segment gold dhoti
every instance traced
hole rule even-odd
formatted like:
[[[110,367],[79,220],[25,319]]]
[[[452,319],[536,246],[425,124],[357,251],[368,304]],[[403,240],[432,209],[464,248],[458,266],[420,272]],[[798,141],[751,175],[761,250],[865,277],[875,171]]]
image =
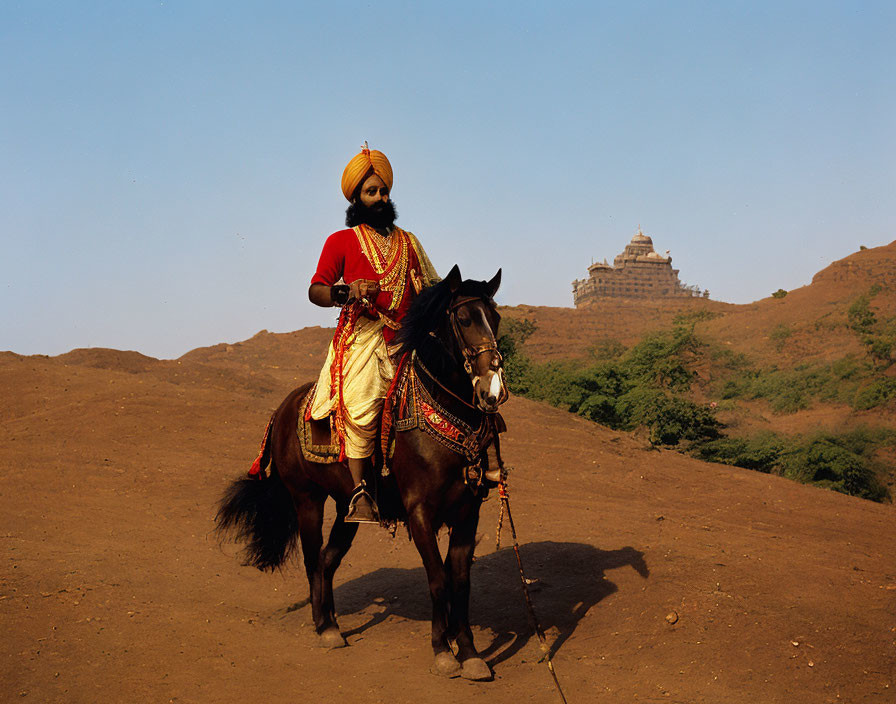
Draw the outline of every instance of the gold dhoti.
[[[389,357],[383,335],[383,319],[373,320],[363,316],[355,323],[353,340],[345,351],[342,370],[342,399],[345,436],[345,455],[350,458],[364,458],[373,455],[382,406],[395,372]],[[311,410],[312,419],[322,419],[333,413],[340,401],[338,389],[333,388],[332,366],[336,361],[334,346],[331,341],[326,360],[319,377]]]

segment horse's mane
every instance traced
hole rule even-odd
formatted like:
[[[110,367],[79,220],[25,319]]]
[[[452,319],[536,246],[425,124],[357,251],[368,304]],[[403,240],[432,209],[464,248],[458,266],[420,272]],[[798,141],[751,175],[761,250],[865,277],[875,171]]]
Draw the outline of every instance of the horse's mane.
[[[438,283],[423,290],[415,299],[402,321],[402,326],[396,334],[394,341],[399,347],[398,356],[414,350],[420,351],[431,338],[430,333],[437,329],[441,316],[444,315],[453,297],[480,297],[486,300],[490,299],[487,281],[464,280],[456,292],[452,292],[447,281],[443,280]]]

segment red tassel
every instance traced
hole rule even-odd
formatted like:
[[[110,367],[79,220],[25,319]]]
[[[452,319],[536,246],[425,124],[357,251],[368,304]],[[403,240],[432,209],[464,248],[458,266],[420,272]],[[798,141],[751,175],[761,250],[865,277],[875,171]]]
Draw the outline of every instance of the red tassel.
[[[409,354],[407,352],[399,359],[396,369],[385,398],[381,418],[381,427],[380,431],[381,441],[381,446],[384,458],[388,458],[388,446],[390,438],[390,433],[392,425],[392,414],[395,402],[395,398],[403,371],[404,364]]]
[[[256,477],[260,478],[261,470],[261,463],[263,452],[257,456],[249,471],[249,477]]]
[[[266,428],[263,439],[260,446],[258,454],[249,471],[249,477],[259,479],[263,478],[265,476],[262,470],[262,461],[270,430],[273,424],[273,415]]]

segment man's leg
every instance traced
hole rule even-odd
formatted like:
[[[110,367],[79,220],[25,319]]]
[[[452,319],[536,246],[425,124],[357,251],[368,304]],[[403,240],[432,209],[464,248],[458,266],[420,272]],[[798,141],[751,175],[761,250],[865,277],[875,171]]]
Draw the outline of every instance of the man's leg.
[[[355,487],[349,505],[349,509],[345,521],[350,522],[379,523],[377,508],[371,496],[367,491],[364,479],[365,474],[372,466],[371,457],[365,458],[348,458],[348,465]]]

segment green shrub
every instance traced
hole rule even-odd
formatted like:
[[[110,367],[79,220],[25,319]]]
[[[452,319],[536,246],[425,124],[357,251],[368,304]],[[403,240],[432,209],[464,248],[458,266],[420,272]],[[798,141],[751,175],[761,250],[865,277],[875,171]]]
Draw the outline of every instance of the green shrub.
[[[782,475],[802,482],[815,484],[851,495],[882,502],[888,495],[888,491],[880,481],[870,458],[869,444],[866,439],[853,433],[847,433],[840,436],[829,434],[820,434],[784,451],[781,456]]]
[[[893,361],[894,349],[896,349],[896,319],[892,318],[880,320],[870,306],[872,300],[882,289],[881,284],[874,284],[868,292],[858,297],[850,306],[847,312],[847,326],[858,335],[860,339],[865,346],[872,361],[879,366],[888,367]]]
[[[698,322],[710,320],[719,317],[720,313],[715,312],[708,310],[696,310],[698,311],[686,312],[677,314],[673,319],[673,327],[689,326],[691,329]]]
[[[505,360],[516,355],[521,354],[521,347],[535,331],[538,328],[536,323],[528,319],[521,320],[509,318],[502,318],[499,328],[499,333],[497,342],[500,351]]]
[[[522,325],[518,323],[505,327],[498,342],[504,358],[505,370],[510,390],[551,404],[614,428],[648,427],[652,443],[673,445],[686,441],[717,437],[720,425],[710,410],[681,397],[678,393],[689,388],[694,375],[688,365],[698,345],[691,330],[680,326],[671,331],[648,336],[631,350],[620,356],[609,346],[610,358],[587,366],[570,363],[534,364],[520,352],[521,345],[534,329],[532,324]]]
[[[732,371],[747,370],[751,368],[750,362],[746,355],[740,352],[735,352],[728,348],[718,345],[710,345],[706,350],[716,366],[727,371]]]
[[[698,344],[692,330],[684,327],[676,327],[673,331],[653,333],[648,335],[632,348],[622,361],[626,372],[631,378],[643,384],[680,391],[689,389],[695,375],[688,363],[692,358]]]
[[[747,379],[741,377],[734,379],[726,379],[719,390],[719,394],[721,398],[726,400],[743,397],[749,384]]]
[[[775,471],[778,465],[780,456],[785,446],[785,441],[779,436],[773,433],[763,433],[747,438],[719,438],[699,445],[694,448],[693,454],[701,459],[745,468],[767,473]]]
[[[590,395],[583,400],[577,411],[578,414],[592,421],[600,423],[607,426],[616,428],[622,426],[622,420],[619,416],[617,406],[618,398],[614,396],[598,393]]]
[[[793,387],[783,387],[770,401],[771,408],[774,413],[785,415],[791,414],[810,408],[810,398],[804,389]]]
[[[864,340],[868,348],[870,355],[875,362],[887,364],[891,362],[894,345],[896,345],[896,341],[893,337],[882,335],[869,336]]]
[[[779,299],[783,298],[789,293],[785,290],[780,288],[779,289],[771,294],[773,298]]]
[[[851,406],[857,410],[867,410],[885,405],[896,396],[896,379],[892,378],[883,378],[881,379],[876,379],[858,389],[854,397]]]
[[[850,380],[855,379],[861,376],[863,371],[862,367],[858,361],[853,356],[848,356],[835,361],[831,365],[831,371],[834,376],[841,380]]]
[[[847,312],[848,327],[855,332],[864,335],[871,334],[877,321],[875,313],[870,308],[870,302],[873,296],[870,292],[858,297],[850,306]]]
[[[630,430],[639,427],[646,427],[650,433],[650,443],[658,445],[676,445],[684,441],[695,441],[718,438],[721,426],[709,409],[695,404],[683,398],[670,395],[663,390],[638,387],[619,397],[617,408],[619,415],[623,420],[623,427]]]
[[[741,398],[750,399],[762,399],[768,402],[774,413],[787,414],[810,408],[814,399],[847,404],[851,403],[858,385],[869,373],[869,366],[861,364],[852,358],[845,358],[829,365],[817,364],[804,364],[792,369],[767,368],[760,370],[748,370],[728,377],[717,384],[718,394],[725,399]]]
[[[519,320],[507,318],[501,320],[497,342],[499,351],[503,357],[506,383],[510,392],[525,395],[529,393],[529,381],[531,374],[531,364],[528,358],[521,351],[522,346],[537,328],[537,324],[528,319]]]
[[[783,323],[777,326],[770,332],[769,336],[775,346],[776,350],[781,351],[786,343],[787,339],[791,337],[792,331],[790,327],[787,324]]]
[[[822,433],[808,437],[787,437],[773,433],[762,433],[748,438],[720,438],[694,446],[690,452],[699,458],[769,473],[776,473],[795,480],[820,486],[863,498],[879,501],[888,498],[888,491],[880,480],[880,472],[873,460],[874,449],[884,444],[893,442],[893,431],[860,428],[843,434]]]
[[[590,356],[598,361],[615,360],[621,357],[626,351],[626,347],[620,342],[616,340],[608,338],[600,341],[591,346],[588,351]]]

